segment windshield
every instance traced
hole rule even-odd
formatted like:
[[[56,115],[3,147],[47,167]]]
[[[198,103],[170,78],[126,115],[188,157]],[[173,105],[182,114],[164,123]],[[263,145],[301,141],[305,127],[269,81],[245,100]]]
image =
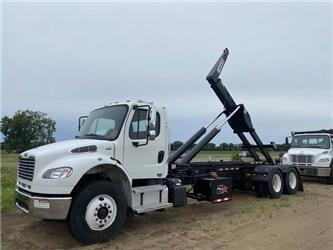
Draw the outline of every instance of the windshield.
[[[91,138],[98,139],[115,140],[118,136],[120,132],[128,110],[128,105],[118,105],[116,106],[112,106],[99,109],[92,111],[89,115],[84,124],[79,132],[78,137],[81,138]]]
[[[325,135],[301,135],[297,136],[294,136],[292,140],[291,147],[292,148],[314,148],[329,149],[330,147],[329,136]]]

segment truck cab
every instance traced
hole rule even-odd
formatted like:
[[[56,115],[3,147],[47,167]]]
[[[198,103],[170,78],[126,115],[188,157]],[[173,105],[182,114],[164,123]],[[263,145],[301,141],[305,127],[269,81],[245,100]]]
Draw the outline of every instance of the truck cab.
[[[303,176],[318,177],[324,177],[330,180],[332,179],[333,153],[333,130],[321,130],[317,131],[292,132],[292,140],[288,152],[284,154],[282,159],[282,163],[288,165],[294,165],[298,166]]]
[[[111,186],[105,182],[104,187],[116,190],[114,196],[120,199],[114,198],[100,194],[91,200],[94,203],[90,206],[83,201],[78,206],[88,206],[87,211],[83,218],[90,217],[97,221],[86,220],[92,232],[108,228],[110,221],[117,219],[112,217],[112,210],[116,217],[120,214],[119,202],[124,208],[122,214],[129,210],[141,213],[151,210],[172,206],[168,201],[168,194],[167,189],[163,182],[168,173],[167,159],[170,153],[169,132],[166,109],[150,103],[140,101],[134,102],[128,101],[126,102],[112,103],[103,107],[93,110],[85,120],[75,139],[45,145],[24,152],[19,155],[19,163],[17,177],[16,198],[15,203],[21,210],[34,216],[49,219],[63,220],[69,217],[73,218],[70,213],[78,198],[91,183],[107,181],[112,182]],[[92,188],[91,192],[95,192],[100,193],[103,187]],[[119,198],[119,193],[124,193],[123,197]],[[84,241],[84,236],[76,236]],[[77,222],[73,222],[75,228]],[[86,195],[90,192],[89,187]],[[91,242],[96,242],[90,238]]]
[[[110,152],[112,158],[121,163],[127,173],[132,179],[151,178],[165,178],[167,174],[167,166],[166,161],[169,154],[169,131],[168,127],[166,109],[158,107],[150,103],[139,102],[135,102],[117,103],[95,110],[88,116],[79,132],[77,138],[82,140],[86,139],[103,140],[110,147],[106,147]]]

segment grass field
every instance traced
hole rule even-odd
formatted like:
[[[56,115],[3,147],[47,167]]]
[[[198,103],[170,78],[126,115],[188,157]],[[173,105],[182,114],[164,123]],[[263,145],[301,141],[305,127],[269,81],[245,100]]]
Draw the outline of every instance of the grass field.
[[[10,163],[16,163],[18,158],[18,154],[14,154],[10,153],[12,154],[4,153],[2,151],[1,156],[1,163],[5,163],[3,164]]]
[[[194,161],[218,161],[222,160],[227,161],[233,160],[232,157],[238,155],[239,152],[235,151],[201,151],[194,159]],[[276,151],[271,151],[270,153],[273,159],[273,160],[279,157],[279,153],[281,153]],[[246,160],[250,160],[253,158],[246,158],[242,160],[248,161]],[[259,153],[260,158],[263,158],[263,155]]]
[[[16,208],[14,204],[14,190],[16,183],[16,173],[17,171],[15,165],[17,164],[18,160],[18,154],[10,153],[6,153],[5,151],[1,150],[1,167],[0,171],[1,193],[1,207],[0,205],[1,212],[9,212],[15,210]]]
[[[15,210],[14,201],[14,191],[16,180],[16,169],[15,165],[17,164],[18,154],[8,154],[1,150],[1,212],[11,211]],[[203,151],[198,154],[193,161],[218,161],[222,160],[227,161],[232,160],[233,156],[237,155],[239,152],[225,151],[227,152],[217,151]],[[278,156],[278,152],[272,152],[273,159]]]
[[[10,167],[1,167],[1,174],[0,172],[1,178],[1,212],[6,212],[11,211],[15,209],[14,202],[14,190],[16,182],[16,168]]]

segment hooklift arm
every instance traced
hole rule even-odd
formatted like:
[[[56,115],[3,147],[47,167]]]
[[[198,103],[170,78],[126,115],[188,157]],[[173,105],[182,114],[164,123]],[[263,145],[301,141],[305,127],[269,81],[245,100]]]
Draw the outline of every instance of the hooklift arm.
[[[256,161],[260,161],[259,157],[253,148],[258,148],[264,156],[268,163],[273,164],[275,163],[266,149],[268,147],[272,147],[269,145],[264,145],[255,131],[253,127],[251,119],[249,114],[246,110],[243,104],[238,105],[240,108],[235,115],[228,120],[229,124],[233,130],[233,132],[239,136],[244,145],[251,154]],[[226,48],[223,53],[206,78],[209,83],[211,87],[222,103],[226,110],[226,115],[228,116],[236,109],[237,105],[231,96],[219,77],[220,75],[229,53],[228,49]],[[245,132],[249,132],[252,137],[256,144],[257,145],[251,145],[248,140],[244,134]]]
[[[200,152],[202,148],[210,142],[221,130],[224,124],[228,122],[234,133],[238,135],[244,146],[251,154],[255,161],[261,161],[254,148],[259,148],[268,163],[273,164],[275,163],[266,149],[273,146],[271,145],[264,145],[255,131],[249,114],[246,110],[243,104],[237,105],[226,88],[222,83],[222,81],[219,77],[229,54],[227,47],[214,66],[209,73],[206,78],[215,93],[225,108],[225,109],[217,118],[223,113],[227,116],[227,119],[221,124],[217,126],[208,133],[196,146],[191,149],[179,163],[182,164],[187,164]],[[204,127],[200,129],[171,156],[169,160],[169,166],[170,166],[205,133],[208,127]],[[250,133],[256,145],[251,145],[244,133],[246,132]]]

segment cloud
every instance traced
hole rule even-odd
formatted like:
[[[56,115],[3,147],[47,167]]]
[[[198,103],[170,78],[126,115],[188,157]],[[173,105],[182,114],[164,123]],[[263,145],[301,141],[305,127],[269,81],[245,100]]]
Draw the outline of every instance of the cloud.
[[[223,80],[236,102],[245,104],[251,114],[256,128],[265,140],[275,139],[280,140],[292,130],[332,127],[333,122],[332,35],[332,3],[277,4],[247,3],[161,3],[157,4],[115,3],[27,3],[4,4],[3,13],[3,91],[2,98],[4,115],[12,115],[16,110],[25,108],[44,111],[57,121],[57,139],[73,138],[77,127],[77,118],[93,109],[112,101],[144,99],[168,108],[173,139],[185,139],[202,124],[206,124],[223,108],[204,78],[225,46],[230,48],[230,55],[224,69]],[[220,140],[233,140],[231,135]]]

